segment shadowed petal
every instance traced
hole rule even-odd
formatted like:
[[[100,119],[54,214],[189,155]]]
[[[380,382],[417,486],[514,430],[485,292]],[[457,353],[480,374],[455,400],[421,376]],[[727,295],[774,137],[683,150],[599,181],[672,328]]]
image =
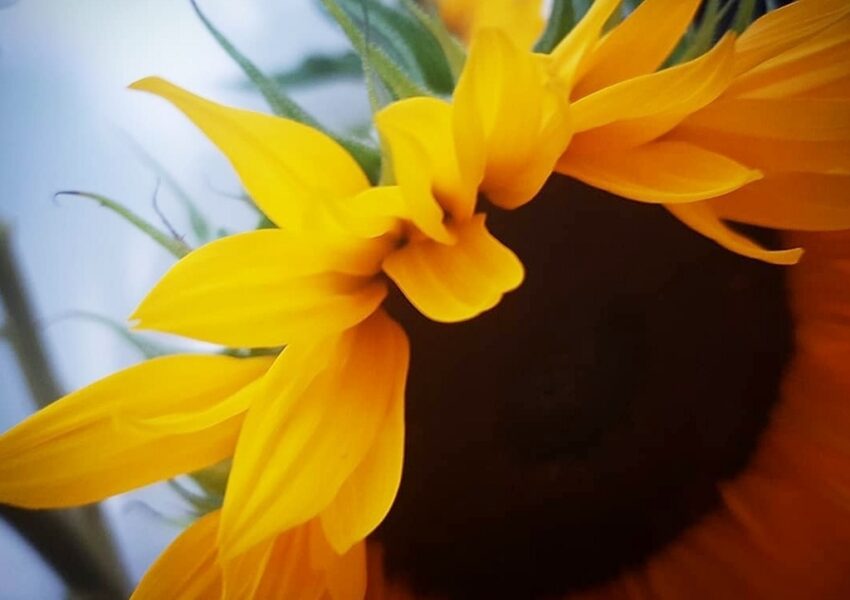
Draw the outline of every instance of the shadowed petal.
[[[707,202],[696,202],[687,204],[666,205],[667,209],[682,222],[730,251],[752,258],[779,265],[792,265],[798,262],[803,252],[801,249],[795,249],[772,251],[763,248],[748,238],[734,231],[721,221]]]
[[[209,355],[175,355],[150,360],[110,376],[65,397],[38,412],[0,437],[0,501],[30,508],[47,508],[85,504],[216,463],[232,454],[253,386],[248,386],[261,376],[271,363],[271,358],[240,359]]]
[[[368,454],[391,409],[402,395],[407,371],[407,338],[399,326],[381,311],[357,326],[333,338],[289,345],[263,382],[262,393],[252,405],[242,429],[226,494],[220,540],[226,558],[234,557],[275,534],[313,518],[332,502],[343,485]]]
[[[384,270],[417,309],[431,319],[443,322],[455,322],[472,318],[498,304],[503,295],[521,285],[524,274],[522,265],[518,258],[487,231],[483,215],[476,215],[473,219],[454,228],[459,238],[454,246],[438,244],[429,240],[414,241],[389,256],[384,262]]]
[[[504,208],[515,208],[531,200],[545,183],[557,159],[566,147],[572,134],[572,125],[566,93],[547,81],[543,63],[538,56],[517,48],[502,31],[483,30],[472,42],[470,53],[454,94],[454,130],[461,172],[473,185],[479,181],[481,190],[495,204]]]
[[[850,176],[832,175],[819,175],[807,173],[791,173],[768,177],[726,195],[708,201],[720,218],[778,229],[801,231],[835,231],[850,228]]]

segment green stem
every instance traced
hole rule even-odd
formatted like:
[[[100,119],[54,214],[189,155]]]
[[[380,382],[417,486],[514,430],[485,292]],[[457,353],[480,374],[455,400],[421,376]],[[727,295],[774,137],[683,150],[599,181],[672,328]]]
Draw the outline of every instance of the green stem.
[[[127,597],[128,582],[110,534],[97,505],[63,511],[31,511],[0,505],[0,516],[16,529],[63,579],[72,591],[84,597],[109,599]],[[44,348],[29,298],[14,257],[8,226],[0,222],[0,295],[6,314],[5,333],[17,357],[34,402],[42,409],[61,395],[60,388]]]

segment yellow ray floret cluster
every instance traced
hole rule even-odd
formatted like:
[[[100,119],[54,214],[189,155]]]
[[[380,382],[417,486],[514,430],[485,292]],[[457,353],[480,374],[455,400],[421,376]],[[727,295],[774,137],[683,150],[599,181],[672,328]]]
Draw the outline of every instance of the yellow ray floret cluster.
[[[515,254],[488,231],[479,196],[501,209],[514,209],[532,200],[554,170],[632,200],[662,204],[687,225],[735,252],[784,265],[798,261],[801,250],[766,251],[725,224],[723,218],[780,228],[839,229],[850,227],[850,6],[836,0],[803,0],[760,19],[738,39],[729,34],[702,56],[677,66],[661,68],[694,17],[699,0],[646,0],[615,29],[602,33],[619,1],[599,0],[550,55],[528,50],[542,26],[539,4],[502,2],[441,4],[446,19],[471,39],[467,62],[450,101],[422,96],[391,103],[374,117],[383,148],[386,185],[372,186],[356,161],[328,135],[294,121],[216,104],[154,77],[131,86],[163,97],[185,113],[229,159],[251,198],[276,227],[234,235],[205,245],[179,261],[144,299],[132,317],[138,327],[240,348],[284,348],[276,358],[179,355],[148,361],[67,396],[0,437],[0,501],[37,508],[82,504],[233,458],[223,508],[197,521],[157,562],[137,590],[136,597],[237,598],[362,598],[366,587],[364,540],[389,512],[401,478],[404,437],[404,391],[410,351],[404,330],[381,307],[393,286],[426,317],[445,324],[475,318],[523,283],[523,266]]]

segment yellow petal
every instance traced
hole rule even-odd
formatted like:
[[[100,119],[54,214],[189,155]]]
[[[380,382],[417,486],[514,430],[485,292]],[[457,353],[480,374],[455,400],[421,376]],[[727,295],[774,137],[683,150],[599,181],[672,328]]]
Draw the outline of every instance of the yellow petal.
[[[333,502],[322,512],[321,521],[327,539],[337,553],[345,553],[356,543],[366,538],[381,522],[389,511],[398,490],[401,478],[404,449],[404,396],[403,391],[394,401],[385,422],[368,454],[342,486]]]
[[[731,81],[734,39],[728,34],[710,51],[697,59],[654,73],[633,78],[600,90],[573,103],[573,118],[576,131],[581,132],[619,121],[633,120],[671,113],[682,117],[701,108],[719,96]],[[655,132],[655,136],[662,135],[663,131]]]
[[[850,5],[844,0],[798,0],[783,7],[769,12],[754,22],[740,37],[736,44],[735,73],[742,73],[794,46],[818,34],[846,15],[850,14]]]
[[[261,376],[270,364],[270,358],[239,359],[213,355],[176,355],[150,360],[110,376],[63,398],[35,414],[0,437],[0,502],[34,508],[47,508],[84,504],[216,463],[232,454],[252,386],[248,385]],[[156,419],[167,419],[171,415],[179,415],[186,424],[185,430],[172,425],[156,428]],[[194,413],[200,414],[204,426],[200,428],[187,417]]]
[[[726,195],[710,200],[710,205],[717,215],[724,219],[779,229],[790,230],[823,231],[850,229],[850,176],[837,176],[796,173],[771,176]]]
[[[438,0],[440,15],[449,28],[468,40],[472,38],[480,30],[486,28],[497,28],[508,34],[516,45],[525,49],[529,49],[543,31],[543,0]]]
[[[572,134],[572,126],[566,94],[547,81],[542,62],[532,53],[518,49],[503,32],[491,29],[481,31],[472,42],[470,53],[454,94],[454,131],[461,171],[468,180],[477,183],[492,202],[504,208],[515,208],[532,199],[548,178],[558,157],[566,147]]]
[[[761,174],[726,157],[683,142],[663,141],[608,154],[575,154],[567,152],[558,165],[558,172],[572,176],[593,186],[633,200],[656,203],[687,203],[723,195],[759,178]]]
[[[455,229],[458,239],[454,246],[438,244],[430,240],[413,241],[388,257],[384,263],[384,270],[416,308],[426,316],[436,321],[455,322],[472,318],[498,304],[503,295],[519,286],[524,276],[523,266],[515,254],[496,239],[486,229],[484,215],[479,214],[467,223],[457,225]]]
[[[352,245],[347,248],[324,246],[305,241],[283,230],[269,229],[235,235],[212,242],[189,254],[172,267],[138,307],[132,318],[138,319],[138,327],[182,335],[225,345],[247,347],[278,346],[298,338],[318,336],[347,328],[361,321],[374,311],[386,294],[386,286],[369,274],[375,272],[378,262],[389,250],[388,241],[383,239],[360,240],[359,247]]]
[[[585,74],[581,77],[572,93],[572,98],[580,98],[593,92],[627,79],[653,72],[660,67],[679,42],[680,38],[687,31],[701,0],[645,0],[620,24],[603,38],[593,50],[588,61]]]
[[[723,223],[707,202],[695,202],[687,204],[673,204],[665,206],[672,214],[685,224],[699,233],[711,239],[726,249],[741,255],[777,265],[792,265],[798,262],[802,253],[802,249],[794,249],[773,251],[765,249],[746,237],[736,232]]]
[[[748,166],[769,173],[792,171],[808,172],[828,174],[850,174],[850,142],[841,141],[833,142],[821,142],[771,139],[747,136],[696,127],[686,122],[674,129],[667,139],[691,143],[721,154]]]
[[[221,571],[216,561],[217,550],[216,541],[220,512],[216,511],[205,516],[198,520],[188,528],[170,545],[145,574],[130,600],[160,600],[164,598],[178,598],[182,600],[207,600],[220,598],[222,587]]]
[[[425,234],[440,241],[448,241],[452,238],[445,228],[443,208],[456,219],[465,219],[472,215],[476,199],[478,181],[462,180],[459,168],[452,129],[452,107],[443,100],[421,97],[403,100],[391,104],[376,115],[376,125],[384,141],[389,146],[395,178],[405,196],[406,208],[402,216],[410,220]]]
[[[703,130],[708,129],[728,133],[778,140],[789,140],[823,142],[838,141],[850,141],[850,100],[799,98],[775,99],[725,99],[715,102],[686,119],[686,126]]]
[[[738,77],[726,94],[730,97],[767,98],[788,97],[805,94],[839,81],[849,79],[850,69],[850,15],[848,15],[818,34],[779,54],[771,57],[764,62]]]
[[[354,195],[369,186],[368,180],[354,159],[339,145],[323,133],[291,120],[220,105],[201,98],[159,78],[146,78],[135,83],[130,87],[158,95],[170,101],[190,118],[230,160],[249,194],[265,214],[280,227],[296,230],[311,226],[310,214],[326,200]]]
[[[220,540],[225,558],[233,557],[279,532],[304,522],[317,515],[333,501],[344,483],[368,453],[391,408],[403,393],[407,367],[407,338],[399,326],[381,311],[357,326],[330,339],[288,346],[263,381],[262,394],[252,405],[244,424],[235,455],[225,500]]]
[[[619,5],[621,0],[595,0],[583,18],[568,34],[551,53],[550,69],[553,75],[562,81],[565,86],[571,89],[575,82],[588,67],[591,53],[599,41],[604,26]]]

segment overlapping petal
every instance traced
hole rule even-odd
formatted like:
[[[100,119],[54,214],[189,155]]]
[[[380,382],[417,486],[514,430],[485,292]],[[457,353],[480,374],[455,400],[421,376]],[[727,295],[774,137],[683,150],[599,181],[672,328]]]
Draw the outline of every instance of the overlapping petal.
[[[256,381],[269,367],[271,359],[266,357],[246,359],[207,355],[175,355],[150,360],[112,375],[63,398],[35,414],[0,437],[0,502],[34,508],[49,508],[89,503],[157,481],[200,469],[231,456]]]
[[[484,216],[479,214],[469,221],[455,226],[457,241],[454,245],[446,245],[427,240],[413,241],[384,260],[384,270],[416,308],[426,316],[436,321],[455,322],[469,319],[495,306],[504,294],[518,287],[524,278],[523,266],[515,254],[487,231]]]
[[[619,5],[621,0],[597,0],[592,4],[583,18],[564,38],[551,53],[551,61],[547,64],[552,75],[561,81],[570,89],[591,64],[591,53],[596,47],[602,34],[603,28]]]
[[[710,205],[706,202],[695,202],[684,204],[670,204],[665,207],[681,221],[693,229],[731,251],[748,257],[779,265],[790,265],[798,262],[802,253],[802,249],[774,250],[768,250],[760,246],[748,238],[734,231],[720,219]]]
[[[615,194],[638,201],[660,203],[681,203],[692,202],[726,194],[760,178],[760,173],[730,159],[723,155],[705,150],[695,145],[672,141],[662,141],[616,152],[588,154],[567,152],[558,165],[558,171]]]
[[[286,119],[220,105],[190,93],[160,78],[146,78],[135,83],[130,87],[158,95],[168,100],[187,115],[230,160],[249,194],[265,214],[280,227],[293,230],[316,229],[314,214],[323,209],[323,203],[331,199],[353,196],[369,187],[368,179],[356,162],[341,146],[324,134],[308,126]]]
[[[746,186],[730,194],[708,200],[709,204],[718,216],[725,219],[783,230],[812,231],[825,231],[850,229],[850,175],[824,175],[809,173],[788,173],[770,177]]]
[[[850,5],[844,0],[798,0],[768,13],[755,22],[741,35],[736,44],[735,73],[741,74],[789,49],[799,45],[833,25],[843,17],[850,14]]]
[[[163,553],[145,575],[133,595],[131,600],[159,600],[163,598],[179,598],[183,600],[206,600],[224,597],[242,600],[286,600],[294,598],[301,600],[357,600],[365,594],[365,544],[359,544],[343,555],[334,553],[322,536],[321,527],[317,521],[310,521],[274,537],[233,560],[222,564],[218,554],[217,538],[222,512],[216,511],[201,518],[184,531]],[[230,581],[228,588],[223,582],[228,577]]]
[[[566,147],[572,134],[572,124],[566,93],[547,77],[542,60],[529,52],[518,49],[502,31],[490,29],[481,31],[472,42],[470,54],[454,94],[454,131],[461,171],[496,205],[506,208],[515,208],[529,201],[539,190],[550,174],[557,159]]]
[[[690,25],[701,0],[645,0],[619,25],[600,40],[587,60],[582,74],[572,91],[572,98],[579,98],[619,82],[656,71],[675,48]]]
[[[460,171],[453,132],[452,106],[447,102],[434,98],[419,97],[403,100],[389,105],[376,115],[376,124],[383,138],[390,148],[395,176],[412,206],[407,215],[421,230],[435,239],[445,240],[451,237],[445,230],[442,211],[434,210],[442,206],[454,219],[465,220],[472,216],[477,198],[477,181]],[[421,203],[423,208],[417,210],[415,203]],[[417,219],[419,212],[428,213]]]
[[[345,244],[321,244],[283,230],[271,229],[244,233],[217,240],[189,254],[171,268],[137,308],[133,316],[140,328],[153,329],[237,347],[266,347],[282,345],[296,339],[319,337],[351,327],[373,313],[386,295],[386,286],[372,276],[378,271],[383,256],[392,248],[393,240],[381,238],[355,239]]]
[[[369,454],[382,428],[403,394],[408,362],[408,341],[402,329],[381,311],[355,327],[339,335],[287,347],[264,380],[245,420],[235,455],[224,506],[224,511],[219,539],[225,556],[230,559],[280,532],[305,522],[318,514],[333,501],[346,481]]]

